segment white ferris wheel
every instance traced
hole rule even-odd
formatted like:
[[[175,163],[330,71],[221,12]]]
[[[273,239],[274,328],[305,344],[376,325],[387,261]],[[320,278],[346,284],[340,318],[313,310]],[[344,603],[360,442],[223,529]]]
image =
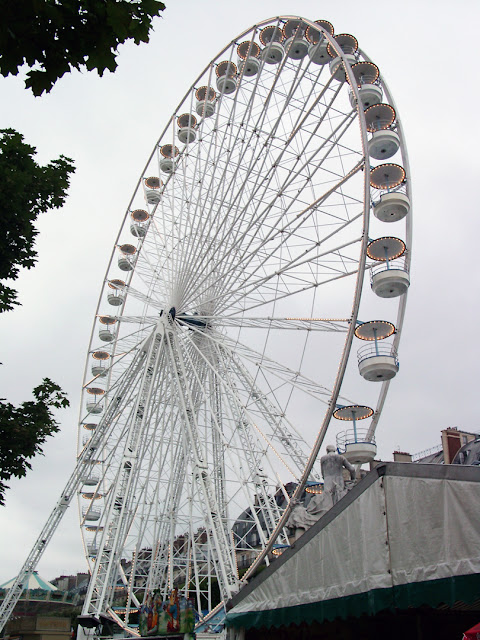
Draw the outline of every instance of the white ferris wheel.
[[[293,485],[298,495],[307,484],[321,481],[316,459],[328,429],[341,451],[359,465],[375,456],[375,432],[390,381],[398,371],[397,351],[409,282],[410,246],[410,178],[402,128],[385,79],[350,34],[335,35],[331,23],[287,16],[268,20],[251,27],[221,51],[193,83],[159,137],[128,206],[111,257],[98,304],[86,365],[79,433],[79,466],[72,486],[79,495],[81,526],[91,579],[83,611],[84,621],[108,617],[135,635],[134,615],[154,589],[166,595],[174,587],[193,600],[200,618],[236,592],[245,569],[268,560],[273,543],[288,544],[286,522]],[[337,418],[350,421],[351,429],[341,431]]]

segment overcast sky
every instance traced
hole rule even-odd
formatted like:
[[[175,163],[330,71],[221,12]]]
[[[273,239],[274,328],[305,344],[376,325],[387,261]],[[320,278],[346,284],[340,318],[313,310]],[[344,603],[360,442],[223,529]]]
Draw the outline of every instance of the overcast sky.
[[[282,0],[251,3],[179,0],[169,3],[148,45],[120,47],[118,72],[99,78],[94,74],[74,72],[64,77],[47,97],[35,98],[23,88],[22,78],[1,79],[0,127],[12,127],[23,133],[27,142],[38,148],[38,161],[45,163],[63,153],[73,158],[77,168],[64,209],[44,215],[39,222],[38,263],[34,270],[22,273],[17,283],[22,307],[0,317],[1,343],[0,394],[15,404],[28,399],[32,388],[48,375],[68,392],[72,408],[59,414],[63,431],[45,446],[45,456],[35,460],[27,478],[11,482],[6,507],[0,510],[2,541],[0,584],[17,573],[75,464],[79,401],[86,351],[99,292],[115,238],[135,184],[160,131],[195,78],[220,49],[254,23],[275,15],[295,15],[332,21],[336,32],[355,34],[363,51],[378,65],[393,94],[405,130],[412,175],[414,199],[414,232],[412,281],[400,351],[401,369],[390,389],[378,434],[381,458],[389,459],[396,447],[413,453],[440,443],[440,430],[451,425],[477,432],[480,422],[471,403],[477,394],[479,349],[476,333],[480,308],[476,255],[479,235],[479,105],[477,31],[480,18],[480,5],[473,1],[441,2],[410,0],[382,7],[372,0],[327,3],[299,0],[292,4]],[[44,578],[86,570],[80,539],[76,507],[74,503],[38,567]]]

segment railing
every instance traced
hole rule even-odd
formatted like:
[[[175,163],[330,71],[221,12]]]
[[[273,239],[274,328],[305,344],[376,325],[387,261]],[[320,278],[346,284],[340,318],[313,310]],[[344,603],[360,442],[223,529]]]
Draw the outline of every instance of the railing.
[[[369,428],[365,427],[356,427],[355,429],[351,429],[338,433],[336,437],[337,450],[341,453],[345,453],[347,444],[353,444],[366,443],[375,445],[375,437],[372,435],[368,435]]]
[[[396,366],[398,366],[397,352],[392,344],[384,344],[382,340],[382,342],[369,343],[359,349],[357,353],[358,363],[360,363],[366,359],[378,356],[383,356],[390,357],[394,358]]]
[[[98,484],[100,479],[99,475],[97,474],[87,474],[89,475],[82,476],[81,480],[82,484],[86,484],[89,483],[88,487],[89,486],[93,486]]]
[[[408,270],[405,258],[401,257],[390,261],[383,261],[370,266],[370,277],[371,283],[373,280],[373,276],[381,272],[389,270],[400,270],[408,273]]]
[[[95,520],[100,518],[101,514],[101,509],[95,508],[93,508],[83,507],[82,511],[82,515],[86,520],[90,519]]]
[[[417,461],[425,457],[436,453],[440,453],[443,449],[443,446],[440,444],[433,447],[431,447],[422,451],[411,456],[412,460],[413,461]]]
[[[379,119],[375,121],[368,123],[368,129],[370,133],[381,131],[385,131],[389,130],[391,131],[395,129],[395,122],[391,123],[391,119]]]
[[[406,181],[408,180],[408,176],[403,183],[397,186],[392,188],[378,189],[374,187],[371,187],[372,192],[376,193],[377,199],[372,198],[372,202],[371,203],[373,207],[377,205],[380,201],[380,197],[384,194],[389,193],[400,193],[404,195],[407,195]]]
[[[84,435],[82,442],[83,446],[86,446],[92,439],[92,435]],[[89,448],[93,450],[97,448],[98,447],[91,447]]]

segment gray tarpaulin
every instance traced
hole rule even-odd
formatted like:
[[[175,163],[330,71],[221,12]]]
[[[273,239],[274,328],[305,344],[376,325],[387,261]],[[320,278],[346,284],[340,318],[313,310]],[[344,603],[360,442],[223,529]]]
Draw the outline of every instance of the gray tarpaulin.
[[[448,472],[447,466],[434,470],[437,465],[392,465],[384,465],[384,470],[360,484],[344,499],[335,506],[336,514],[327,514],[298,541],[297,548],[289,550],[232,601],[233,607],[227,615],[227,623],[233,626],[274,625],[302,621],[302,611],[307,619],[322,619],[363,613],[373,613],[383,608],[413,604],[419,598],[428,604],[432,598],[443,602],[447,591],[453,599],[477,581],[480,573],[480,469],[471,468],[466,480],[464,472]]]

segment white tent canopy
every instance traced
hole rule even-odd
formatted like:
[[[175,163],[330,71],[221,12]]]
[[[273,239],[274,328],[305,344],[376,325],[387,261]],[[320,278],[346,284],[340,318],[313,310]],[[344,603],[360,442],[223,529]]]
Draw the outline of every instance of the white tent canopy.
[[[365,613],[372,615],[384,609],[404,608],[426,604],[434,606],[442,602],[453,604],[454,600],[466,600],[480,592],[480,529],[477,522],[480,509],[480,468],[457,465],[433,465],[386,463],[376,468],[296,542],[293,548],[288,549],[231,601],[232,607],[227,615],[227,624],[236,627],[269,627],[332,619]]]
[[[26,585],[24,582],[23,589],[26,590],[34,590],[55,591],[59,590],[53,584],[39,576],[38,572],[34,571],[30,576]],[[16,576],[10,580],[1,585],[0,584],[0,589],[10,589],[13,585],[16,579]]]

